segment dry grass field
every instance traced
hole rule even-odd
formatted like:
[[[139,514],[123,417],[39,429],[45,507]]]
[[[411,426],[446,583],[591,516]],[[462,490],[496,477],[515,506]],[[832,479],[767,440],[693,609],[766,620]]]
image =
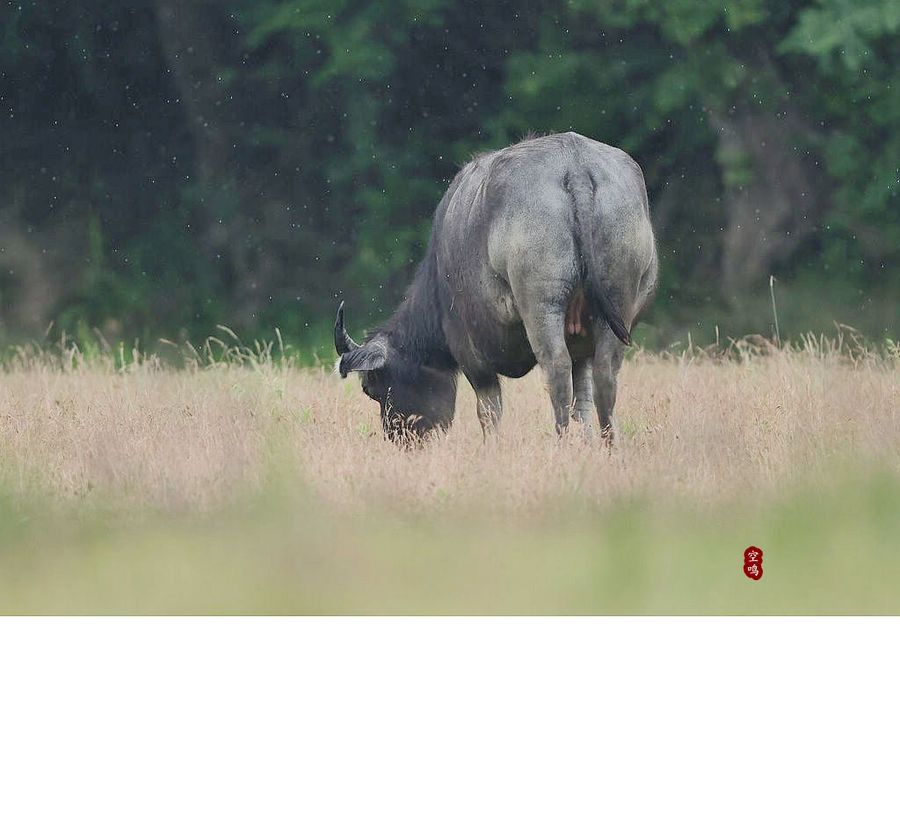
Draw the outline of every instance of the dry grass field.
[[[776,350],[740,344],[723,353],[695,351],[669,357],[637,352],[626,361],[620,380],[618,445],[612,454],[576,435],[557,441],[540,374],[506,383],[502,436],[483,443],[472,396],[463,381],[453,431],[415,450],[398,450],[380,436],[377,411],[356,382],[273,358],[268,348],[213,350],[178,369],[152,356],[129,362],[112,352],[86,358],[74,349],[18,352],[0,371],[0,613],[900,613],[900,360],[895,344],[875,351],[811,338],[799,346]],[[753,543],[765,550],[763,579],[755,583],[742,574],[742,551]]]

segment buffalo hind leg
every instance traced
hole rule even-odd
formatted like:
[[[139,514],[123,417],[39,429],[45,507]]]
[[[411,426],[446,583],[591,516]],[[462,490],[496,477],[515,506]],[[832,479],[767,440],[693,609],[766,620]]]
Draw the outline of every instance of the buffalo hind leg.
[[[625,347],[615,336],[605,323],[600,323],[596,337],[593,364],[593,396],[600,424],[601,436],[608,445],[612,445],[615,435],[614,411],[617,393],[617,378],[624,357]]]
[[[561,435],[568,429],[573,404],[572,360],[566,341],[566,310],[575,290],[577,278],[573,269],[576,259],[570,230],[550,226],[533,234],[527,246],[508,259],[510,285],[532,350],[546,377],[557,433]]]
[[[593,365],[591,357],[573,362],[573,369],[574,409],[573,416],[574,420],[582,424],[583,433],[586,438],[590,438],[592,434],[592,415],[594,407],[593,388]]]
[[[524,319],[527,335],[539,365],[545,374],[554,415],[557,433],[561,435],[567,429],[572,411],[573,401],[573,375],[572,362],[565,339],[565,310],[545,310],[542,316]]]

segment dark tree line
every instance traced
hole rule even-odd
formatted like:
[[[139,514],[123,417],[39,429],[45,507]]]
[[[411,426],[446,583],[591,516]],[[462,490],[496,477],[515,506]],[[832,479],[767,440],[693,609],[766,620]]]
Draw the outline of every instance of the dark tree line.
[[[509,143],[530,131],[576,130],[627,149],[645,168],[660,242],[663,292],[653,321],[661,333],[715,321],[761,331],[769,274],[779,275],[789,328],[812,327],[831,315],[878,333],[896,331],[900,270],[900,90],[900,4],[895,0],[737,0],[728,4],[710,0],[581,0],[490,4],[450,0],[293,0],[149,0],[122,4],[85,0],[76,4],[22,0],[3,6],[0,45],[0,331],[5,340],[42,333],[50,322],[75,332],[96,327],[110,337],[199,335],[222,322],[253,332],[278,326],[297,338],[332,314],[336,295],[349,296],[361,319],[375,316],[398,299],[422,250],[433,208],[457,167],[476,151]]]

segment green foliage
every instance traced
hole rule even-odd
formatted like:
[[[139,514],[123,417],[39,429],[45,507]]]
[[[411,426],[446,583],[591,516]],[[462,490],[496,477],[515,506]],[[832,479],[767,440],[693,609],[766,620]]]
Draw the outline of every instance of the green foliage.
[[[398,300],[423,250],[433,209],[457,168],[475,152],[511,142],[531,131],[575,130],[626,148],[642,165],[659,222],[663,293],[658,304],[664,321],[690,318],[697,305],[721,309],[721,262],[729,225],[728,199],[762,180],[753,154],[721,141],[721,127],[738,113],[788,125],[786,152],[815,162],[820,190],[813,235],[771,264],[781,277],[830,283],[841,262],[840,284],[894,295],[900,287],[898,160],[900,156],[900,98],[897,94],[900,5],[894,0],[738,0],[725,4],[711,0],[546,0],[533,4],[471,4],[455,0],[253,0],[146,2],[115,11],[96,0],[63,7],[26,1],[7,8],[0,36],[0,238],[11,227],[48,258],[45,272],[64,273],[48,290],[39,316],[74,329],[76,323],[128,336],[203,334],[222,319],[250,331],[278,324],[300,336],[330,316],[336,296],[348,296],[361,319],[380,317]],[[17,300],[32,280],[20,261],[7,265],[0,239],[0,292],[5,300]],[[3,301],[4,331],[19,327],[15,304]],[[170,8],[177,9],[173,27],[164,26]]]
[[[900,32],[900,4],[891,0],[819,0],[816,4],[801,11],[798,17],[798,24],[782,44],[783,49],[807,54],[816,57],[824,66],[833,67],[837,61],[848,71],[852,73],[876,59],[873,50],[874,42]]]

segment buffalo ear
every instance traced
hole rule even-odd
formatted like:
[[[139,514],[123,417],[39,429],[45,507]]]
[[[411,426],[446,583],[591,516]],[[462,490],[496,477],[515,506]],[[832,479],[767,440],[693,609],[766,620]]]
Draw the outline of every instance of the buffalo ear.
[[[371,371],[381,368],[386,364],[388,353],[386,344],[382,339],[374,338],[342,355],[339,366],[340,375],[343,379],[351,372]]]

